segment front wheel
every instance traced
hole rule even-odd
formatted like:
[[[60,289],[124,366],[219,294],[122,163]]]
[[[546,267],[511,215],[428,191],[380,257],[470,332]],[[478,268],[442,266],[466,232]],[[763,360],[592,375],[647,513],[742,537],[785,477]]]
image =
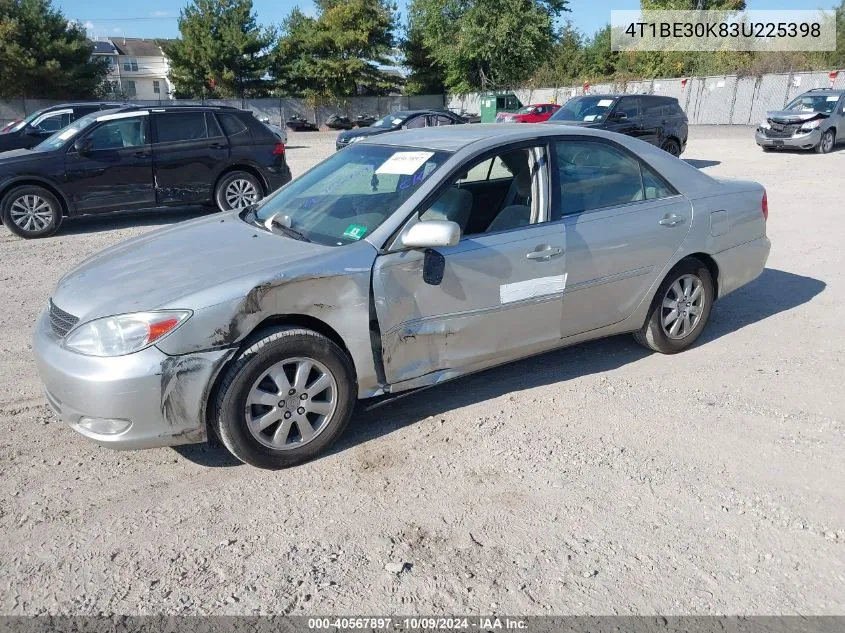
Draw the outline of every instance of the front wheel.
[[[215,430],[222,443],[239,460],[259,468],[276,469],[292,466],[322,453],[341,435],[351,417],[356,399],[355,375],[350,359],[334,342],[315,332],[303,329],[283,328],[265,334],[244,351],[226,371],[218,391],[213,420]]]
[[[713,279],[707,267],[697,259],[687,259],[679,263],[664,280],[657,293],[647,320],[641,329],[633,334],[637,342],[655,351],[668,354],[676,353],[689,347],[699,336],[707,323],[715,297]]]
[[[258,202],[262,198],[263,192],[262,185],[254,175],[241,171],[234,171],[223,176],[217,186],[215,193],[215,202],[220,211],[228,211],[242,208]]]
[[[815,147],[817,153],[824,154],[829,153],[833,148],[835,144],[835,134],[833,130],[829,129],[823,134],[821,139],[819,145]]]
[[[19,236],[27,239],[47,237],[55,233],[58,229],[62,220],[62,208],[57,198],[47,189],[37,186],[21,186],[10,191],[1,202],[0,216],[4,225],[12,232]]]

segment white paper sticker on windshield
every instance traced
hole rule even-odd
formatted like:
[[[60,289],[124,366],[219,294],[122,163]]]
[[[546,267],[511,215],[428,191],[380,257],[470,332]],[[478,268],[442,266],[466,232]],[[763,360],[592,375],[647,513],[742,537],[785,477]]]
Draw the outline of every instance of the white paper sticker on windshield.
[[[613,99],[603,99],[599,101],[597,105],[600,107],[605,107],[609,106],[613,103]]]
[[[412,175],[427,161],[435,154],[432,152],[426,152],[408,151],[406,152],[396,152],[379,167],[375,171],[376,174],[385,174]]]
[[[586,121],[594,121],[597,117],[599,115],[592,114],[594,115],[589,115],[585,116],[583,120]]]
[[[835,96],[828,96],[826,99],[826,101],[830,102],[834,102],[838,100],[839,98],[840,97],[833,95]]]

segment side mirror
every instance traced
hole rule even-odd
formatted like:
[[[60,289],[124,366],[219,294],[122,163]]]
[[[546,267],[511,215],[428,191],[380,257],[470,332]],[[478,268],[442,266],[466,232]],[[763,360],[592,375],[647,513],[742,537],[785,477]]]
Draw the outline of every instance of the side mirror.
[[[80,155],[85,156],[90,152],[91,148],[91,143],[90,139],[79,139],[74,142],[73,147]]]
[[[40,136],[45,133],[37,127],[33,126],[27,126],[24,133],[28,136]]]
[[[617,121],[622,122],[626,121],[628,118],[626,113],[624,112],[617,112],[613,114],[613,119]]]
[[[460,226],[455,222],[443,220],[429,220],[415,223],[402,238],[402,246],[410,248],[432,248],[454,246],[460,241],[461,231]]]

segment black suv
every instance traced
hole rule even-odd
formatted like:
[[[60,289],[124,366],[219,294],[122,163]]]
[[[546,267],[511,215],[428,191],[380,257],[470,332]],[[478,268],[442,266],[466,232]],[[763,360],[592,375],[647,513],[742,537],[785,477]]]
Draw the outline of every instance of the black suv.
[[[55,133],[83,116],[97,111],[122,107],[127,104],[115,103],[71,103],[44,108],[31,114],[24,119],[9,126],[7,131],[0,133],[0,152],[16,149],[33,147]]]
[[[128,106],[116,109],[95,112],[81,118],[35,147],[0,153],[0,217],[8,229],[24,238],[46,237],[57,230],[64,216],[163,206],[214,202],[223,211],[247,206],[291,180],[283,143],[250,112],[226,107],[179,107],[145,108]]]
[[[430,110],[414,110],[393,112],[375,122],[367,127],[343,131],[336,138],[336,150],[340,150],[350,144],[368,137],[397,130],[460,124],[467,123],[464,119],[450,111],[443,109],[434,109]]]
[[[676,98],[651,95],[588,95],[571,98],[546,123],[573,125],[598,128],[620,133],[641,139],[659,147],[675,156],[680,156],[686,146],[688,135],[688,119]]]

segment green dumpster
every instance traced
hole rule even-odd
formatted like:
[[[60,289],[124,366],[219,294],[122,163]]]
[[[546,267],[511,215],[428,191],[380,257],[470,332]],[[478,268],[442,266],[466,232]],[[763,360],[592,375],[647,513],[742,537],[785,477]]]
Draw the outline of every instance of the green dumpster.
[[[481,123],[492,123],[496,122],[496,117],[499,112],[512,112],[517,110],[522,107],[522,104],[514,93],[510,92],[503,92],[499,93],[491,93],[483,94],[480,98],[480,111]]]

